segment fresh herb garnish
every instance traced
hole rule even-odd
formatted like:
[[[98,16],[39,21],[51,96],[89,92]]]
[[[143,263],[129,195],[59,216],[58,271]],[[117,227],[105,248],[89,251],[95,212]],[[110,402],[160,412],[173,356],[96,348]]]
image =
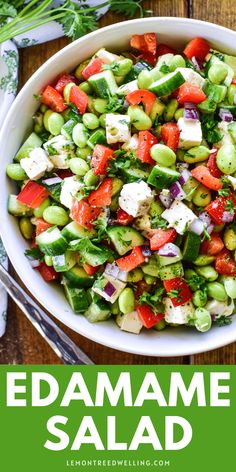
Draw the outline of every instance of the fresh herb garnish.
[[[146,304],[150,306],[154,312],[155,313],[157,313],[163,310],[162,299],[165,291],[164,287],[159,287],[152,293],[151,293],[144,291],[140,297],[139,298],[139,304],[144,305],[142,304]]]
[[[234,215],[235,209],[234,203],[231,198],[229,198],[226,203],[224,207],[224,208],[227,212],[228,210],[230,214]]]
[[[211,240],[211,236],[207,230],[206,227],[204,227],[203,232],[203,237],[204,235],[203,240],[209,239],[207,240]]]
[[[33,258],[33,259],[42,261],[44,260],[44,256],[39,249],[35,247],[35,248],[28,249],[24,251],[25,256],[29,258]]]
[[[176,298],[177,300],[177,302],[181,300],[180,293],[181,289],[180,291],[180,288],[176,289],[171,289],[168,293],[167,291],[167,295],[171,298]]]
[[[154,217],[151,222],[151,228],[157,229],[156,228],[166,229],[168,226],[168,222],[163,218],[159,215],[158,215]]]
[[[228,325],[232,323],[232,319],[230,317],[222,316],[220,318],[216,319],[217,326],[220,327],[224,327],[222,326]]]
[[[206,280],[204,277],[197,274],[194,274],[186,280],[191,290],[195,291],[196,290],[201,288],[201,290],[204,286],[206,282]]]
[[[214,113],[208,114],[201,114],[201,120],[203,135],[206,140],[210,143],[215,143],[221,140],[223,136],[217,128],[218,122],[214,117]]]
[[[223,188],[218,191],[219,196],[225,197],[229,196],[230,192],[231,191],[227,188]]]
[[[121,97],[114,96],[109,98],[109,102],[106,106],[105,109],[105,113],[108,113],[120,111],[120,113],[123,109],[124,102],[124,98],[122,97]]]

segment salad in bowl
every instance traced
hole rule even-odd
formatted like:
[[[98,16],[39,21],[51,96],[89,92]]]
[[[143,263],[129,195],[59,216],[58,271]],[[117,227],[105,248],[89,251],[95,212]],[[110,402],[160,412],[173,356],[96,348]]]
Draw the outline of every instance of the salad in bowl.
[[[152,32],[130,37],[130,50],[118,54],[102,48],[70,73],[63,73],[41,91],[39,108],[33,117],[33,130],[6,168],[7,176],[16,182],[18,190],[16,195],[9,195],[8,212],[18,218],[21,233],[30,244],[25,253],[33,270],[38,270],[46,282],[61,284],[74,313],[86,317],[89,322],[98,322],[113,317],[121,330],[137,334],[143,329],[163,330],[168,326],[184,325],[202,332],[208,331],[213,324],[221,325],[229,324],[235,311],[236,287],[236,227],[235,223],[236,195],[236,58],[211,48],[209,42],[199,36],[188,42],[181,53],[169,46],[157,43],[156,35]]]

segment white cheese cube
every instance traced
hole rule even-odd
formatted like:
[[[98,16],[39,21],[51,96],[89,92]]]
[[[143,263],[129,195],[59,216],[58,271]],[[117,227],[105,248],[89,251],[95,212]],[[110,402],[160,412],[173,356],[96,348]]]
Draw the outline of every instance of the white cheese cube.
[[[228,127],[229,123],[225,121],[222,121],[218,123],[218,128],[220,132],[223,136],[221,140],[217,143],[217,147],[218,145],[222,146],[224,144],[234,144],[234,142],[228,130]]]
[[[186,120],[185,118],[181,117],[178,121],[178,126],[180,131],[179,148],[188,149],[192,147],[200,145],[202,141],[202,133],[201,124],[199,120]]]
[[[231,302],[228,306],[227,301],[223,302],[222,302],[215,300],[211,300],[206,304],[204,308],[209,311],[210,314],[212,315],[216,315],[217,318],[223,316],[229,316],[235,311],[234,307],[234,303],[232,299]]]
[[[142,322],[141,322],[137,312],[136,310],[125,315],[121,314],[116,317],[116,322],[118,326],[119,326],[121,330],[129,332],[135,334],[139,334],[143,326]]]
[[[95,283],[92,288],[93,291],[98,294],[102,297],[107,301],[111,303],[114,303],[117,299],[125,287],[126,283],[114,278],[110,275],[106,273],[105,273],[101,279],[95,282]],[[113,287],[114,291],[113,291],[110,296],[108,291],[106,291],[106,286],[109,284]]]
[[[28,177],[32,180],[37,180],[44,176],[45,172],[48,171],[48,172],[52,170],[53,169],[53,165],[50,160],[49,160],[45,151],[41,148],[35,148],[29,153],[29,157],[21,159],[20,163],[22,168],[24,169]]]
[[[124,149],[128,151],[136,151],[138,148],[139,141],[138,136],[138,134],[134,133],[129,140],[122,145],[122,149]]]
[[[130,128],[130,117],[127,115],[122,115],[114,114],[110,113],[112,114],[106,114],[106,135],[107,143],[110,144],[120,142],[125,142],[129,141],[131,137]]]
[[[179,200],[175,200],[171,205],[169,209],[167,209],[163,212],[161,216],[168,221],[169,225],[169,227],[174,228],[177,232],[179,234],[184,234],[184,233],[188,228],[191,223],[196,219],[196,215],[182,202]]]
[[[74,156],[74,151],[75,147],[73,142],[69,140],[63,135],[58,135],[46,142],[43,146],[49,156],[49,158],[55,167],[62,169],[66,169],[69,167],[68,163],[68,159]]]
[[[138,82],[136,78],[135,80],[134,80],[123,85],[119,87],[116,93],[119,95],[128,95],[130,93],[139,89],[138,84]]]
[[[227,178],[230,182],[234,190],[236,190],[236,178],[231,176],[227,175]]]
[[[148,210],[153,200],[153,194],[150,188],[145,181],[141,181],[139,182],[135,182],[124,185],[121,191],[119,199],[119,206],[131,216],[136,217],[144,215]]]
[[[105,64],[110,64],[115,61],[121,60],[121,56],[119,56],[106,50],[105,48],[101,48],[95,55],[97,57],[102,60]]]
[[[72,176],[64,179],[61,186],[60,201],[64,206],[70,209],[71,209],[74,197],[82,186],[84,185],[75,178],[77,177]]]
[[[165,321],[168,323],[179,324],[179,325],[188,323],[188,318],[190,318],[194,316],[195,309],[191,301],[188,302],[180,306],[174,307],[174,306],[171,299],[167,297],[163,300],[165,308],[164,314],[165,312]]]
[[[186,81],[201,88],[203,88],[204,82],[205,84],[205,79],[199,74],[197,72],[190,68],[189,68],[180,67],[175,70],[178,71],[181,73],[185,80]]]

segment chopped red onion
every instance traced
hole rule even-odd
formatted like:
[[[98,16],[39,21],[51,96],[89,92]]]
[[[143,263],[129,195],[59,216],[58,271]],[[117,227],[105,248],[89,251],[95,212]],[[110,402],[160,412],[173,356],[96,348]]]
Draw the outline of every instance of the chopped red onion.
[[[196,218],[190,225],[189,228],[191,231],[198,235],[201,235],[203,233],[205,226],[205,225],[201,219],[200,218]]]
[[[233,116],[232,114],[228,109],[220,108],[219,113],[219,117],[224,121],[229,122],[233,121]]]
[[[153,253],[153,251],[151,250],[149,245],[143,245],[142,248],[142,253],[144,257],[150,257]]]
[[[186,169],[184,169],[181,173],[179,180],[180,184],[183,185],[185,184],[191,175],[191,173]]]
[[[116,290],[116,288],[111,284],[113,283],[109,282],[105,285],[104,290],[104,291],[110,298],[113,295]]]
[[[207,229],[208,234],[211,234],[212,233],[214,229],[214,225],[213,224],[209,224],[211,225],[207,226],[206,231]]]
[[[224,211],[222,215],[222,221],[225,223],[229,223],[233,221],[234,219],[234,214],[232,214],[228,211]]]
[[[56,177],[51,177],[47,179],[43,180],[42,179],[42,183],[49,186],[57,184],[62,182],[62,179],[58,176],[54,176]]]
[[[205,226],[209,226],[211,223],[211,219],[210,215],[206,212],[203,212],[199,214],[199,217],[201,221],[207,225]]]
[[[180,251],[179,247],[172,243],[168,243],[163,246],[163,247],[159,249],[158,254],[161,256],[171,257],[175,257],[180,255]]]
[[[217,316],[215,314],[211,314],[211,318],[214,323],[217,319]]]
[[[195,56],[194,55],[191,59],[191,60],[193,64],[196,69],[196,70],[200,71],[203,70],[203,66],[200,60],[198,58],[197,60]]]
[[[187,109],[196,109],[196,104],[192,102],[185,102],[184,104],[184,108]]]
[[[159,195],[159,198],[161,202],[164,206],[164,207],[168,209],[171,205],[173,201],[173,199],[169,190],[164,189],[164,191],[162,190]]]
[[[184,118],[187,120],[194,121],[199,119],[199,115],[197,110],[195,109],[185,108],[184,111]]]
[[[170,190],[171,194],[174,199],[178,199],[181,200],[185,198],[186,197],[186,193],[183,190],[179,182],[175,182],[171,185]]]
[[[105,268],[105,272],[108,276],[109,275],[115,279],[126,282],[127,280],[127,276],[128,276],[127,272],[124,271],[119,269],[119,268],[115,263],[109,264],[111,263],[108,263]]]

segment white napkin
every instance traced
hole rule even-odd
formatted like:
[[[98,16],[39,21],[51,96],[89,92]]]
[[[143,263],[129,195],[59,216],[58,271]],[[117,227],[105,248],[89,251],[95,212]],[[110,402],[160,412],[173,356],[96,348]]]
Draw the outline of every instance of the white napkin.
[[[45,42],[64,36],[64,32],[62,26],[56,22],[52,21],[33,30],[16,37],[11,41],[10,40],[0,45],[0,128],[5,118],[7,113],[16,95],[18,83],[18,63],[19,57],[17,48],[27,47]],[[6,325],[7,301],[7,294],[0,284],[0,338],[5,333]],[[5,266],[3,267],[8,268],[7,256],[1,240],[0,238],[0,262]],[[101,0],[89,0],[85,3],[90,6],[94,6],[101,3]],[[97,18],[107,13],[108,7],[105,7],[97,11]],[[54,5],[62,4],[64,2],[60,0],[55,0]]]

